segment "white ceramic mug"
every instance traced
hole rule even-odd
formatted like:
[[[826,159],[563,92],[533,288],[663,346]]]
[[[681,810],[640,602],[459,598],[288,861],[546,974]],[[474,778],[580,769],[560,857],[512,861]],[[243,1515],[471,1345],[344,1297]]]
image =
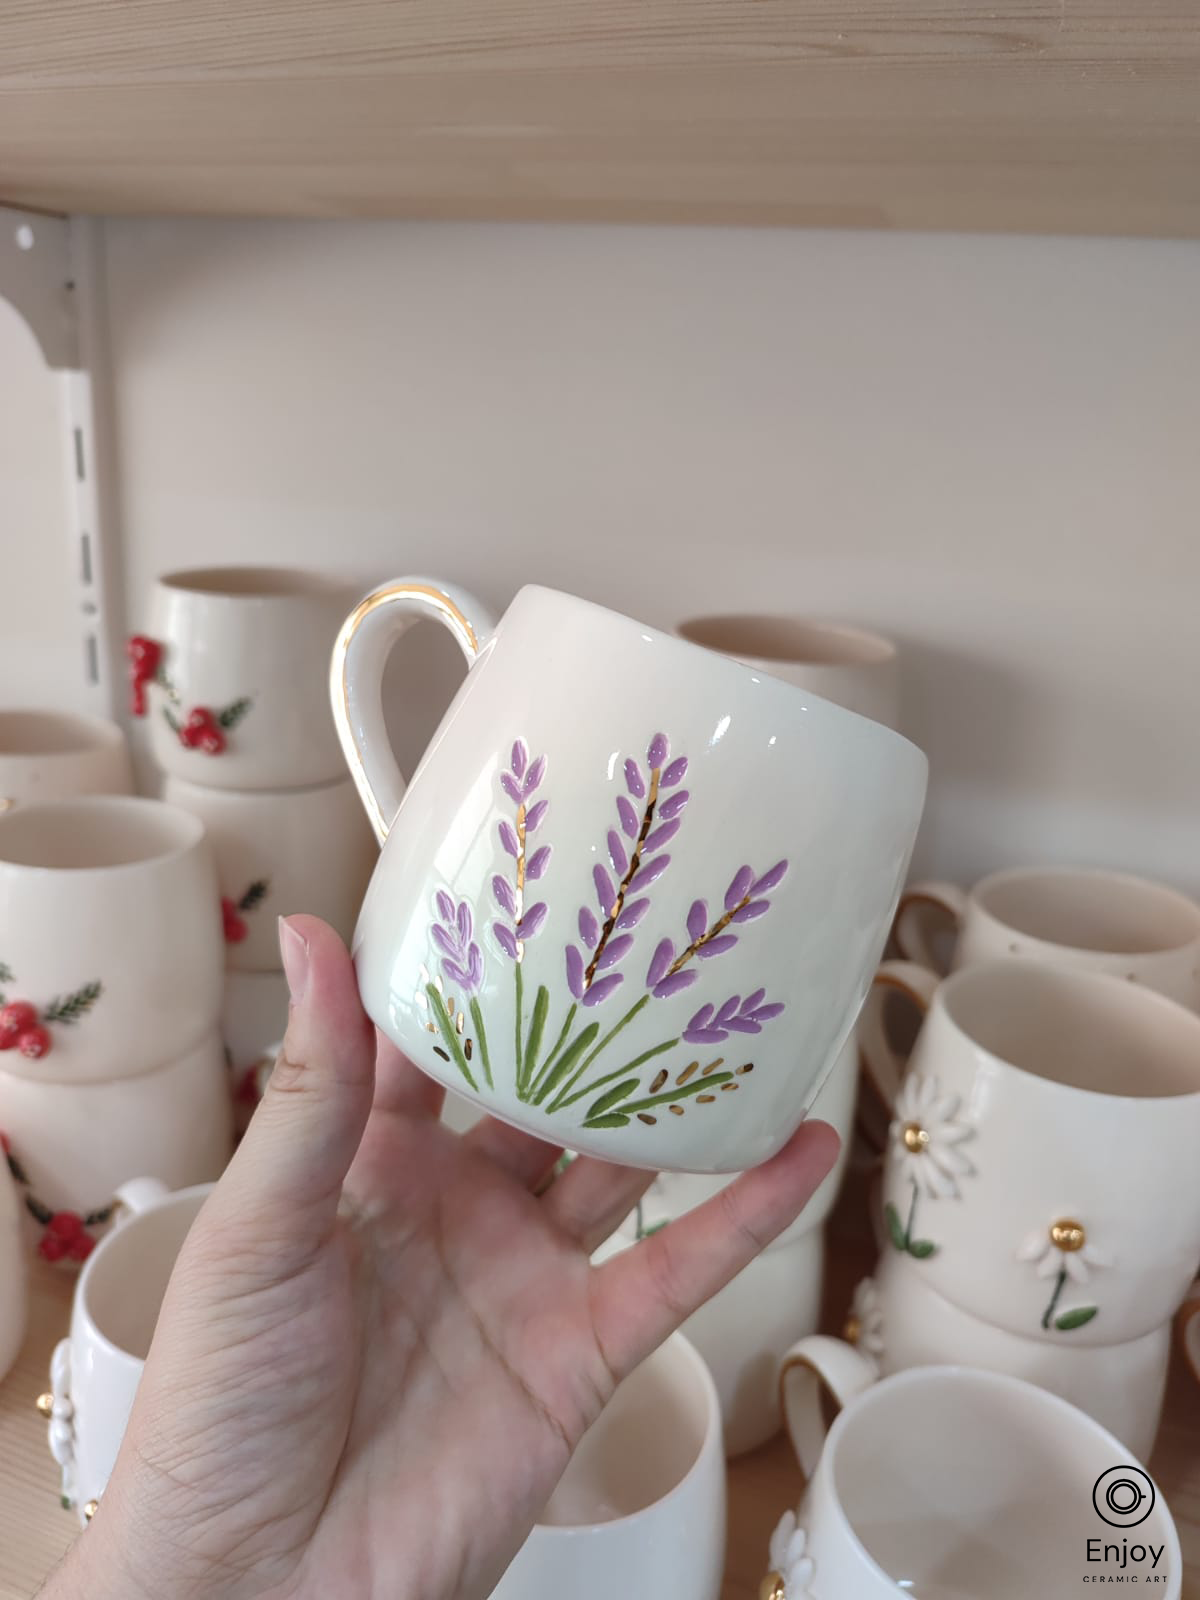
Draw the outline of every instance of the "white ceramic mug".
[[[1005,870],[986,877],[967,893],[950,883],[928,881],[911,884],[902,895],[895,923],[895,942],[904,957],[936,971],[947,970],[934,945],[930,923],[935,915],[955,933],[950,970],[959,970],[980,961],[1013,955],[1060,966],[1103,973],[1141,984],[1200,1012],[1200,905],[1165,885],[1128,874],[1091,868],[1037,867]]]
[[[82,1525],[90,1520],[112,1472],[127,1424],[168,1282],[182,1244],[212,1187],[208,1184],[172,1193],[154,1179],[137,1179],[122,1187],[117,1197],[118,1223],[85,1265],[74,1291],[70,1335],[58,1343],[51,1364],[51,1390],[38,1405],[49,1414],[49,1445],[62,1471],[62,1499],[75,1509]]]
[[[377,590],[347,620],[334,655],[332,695],[347,759],[384,847],[354,937],[359,982],[368,1015],[422,1068],[502,1117],[557,1143],[645,1168],[736,1171],[770,1157],[798,1126],[849,1032],[894,908],[924,797],[926,759],[899,735],[768,677],[584,601],[538,587],[523,588],[498,624],[468,595],[427,580],[407,580]],[[407,791],[387,743],[379,686],[392,642],[420,618],[443,621],[473,665]]]
[[[1197,1283],[1181,1307],[1177,1317],[1177,1325],[1184,1354],[1196,1379],[1200,1382],[1200,1282]]]
[[[345,583],[316,573],[280,568],[231,567],[173,572],[160,578],[153,588],[149,632],[129,640],[134,710],[148,715],[154,756],[163,770],[191,782],[227,789],[283,789],[330,783],[344,775],[326,692],[329,652],[354,593]]]
[[[21,1233],[21,1201],[15,1178],[9,1171],[7,1139],[0,1135],[0,1286],[0,1382],[17,1357],[24,1337],[27,1312],[27,1272]]]
[[[279,971],[278,916],[304,911],[323,918],[348,942],[379,851],[350,779],[315,787],[280,791],[215,789],[169,776],[163,790],[164,799],[201,819],[214,848],[221,894],[222,918],[228,968],[237,971]]]
[[[894,1105],[882,1186],[887,1245],[911,1257],[930,1285],[962,1308],[1015,1334],[1083,1346],[1120,1343],[1149,1333],[1170,1320],[1194,1277],[1200,1242],[1200,1017],[1152,991],[1120,980],[1013,959],[971,965],[942,981],[911,965],[906,979],[930,1006]]]
[[[725,1475],[719,1407],[712,1380],[701,1358],[682,1335],[676,1333],[624,1381],[578,1447],[539,1521],[491,1595],[496,1600],[658,1600],[673,1594],[692,1600],[719,1600],[725,1547]]]
[[[1012,1600],[1018,1596],[1065,1596],[1090,1579],[1137,1577],[1172,1600],[1181,1593],[1182,1559],[1174,1523],[1162,1495],[1125,1446],[1088,1416],[1047,1391],[1003,1375],[957,1367],[921,1367],[874,1382],[855,1361],[841,1371],[838,1357],[855,1355],[839,1342],[816,1338],[799,1343],[782,1371],[785,1408],[799,1459],[809,1481],[798,1512],[787,1514],[772,1540],[762,1600],[894,1600],[901,1592],[923,1600]],[[818,1389],[844,1407],[825,1436]]]
[[[45,1083],[8,1075],[0,1065],[0,1124],[19,1172],[29,1245],[47,1260],[72,1262],[84,1260],[111,1217],[113,1196],[132,1174],[146,1174],[173,1188],[217,1179],[232,1150],[232,1111],[223,1044],[215,1028],[196,1046],[173,1061],[143,1074],[103,1082]]]
[[[124,732],[112,722],[85,715],[37,709],[0,709],[0,812],[21,804],[54,801],[91,793],[130,794],[133,788],[132,770]]]
[[[893,728],[899,725],[898,659],[895,644],[884,636],[855,626],[790,615],[724,614],[690,618],[676,625],[679,636],[695,644],[718,651]]]
[[[1126,1444],[1136,1458],[1149,1459],[1158,1430],[1170,1356],[1170,1326],[1166,1323],[1137,1339],[1116,1344],[1078,1347],[1015,1334],[966,1313],[931,1287],[914,1262],[890,1249],[881,1258],[874,1276],[857,1285],[845,1324],[844,1339],[853,1346],[855,1359],[879,1376],[927,1365],[961,1365],[999,1372],[1037,1384],[1079,1407]],[[841,1366],[854,1366],[847,1355]]]
[[[0,1071],[36,1080],[81,1083],[134,1075],[194,1047],[215,1026],[220,1014],[223,958],[216,873],[211,849],[199,820],[158,801],[128,797],[89,797],[78,800],[20,807],[0,818]]]

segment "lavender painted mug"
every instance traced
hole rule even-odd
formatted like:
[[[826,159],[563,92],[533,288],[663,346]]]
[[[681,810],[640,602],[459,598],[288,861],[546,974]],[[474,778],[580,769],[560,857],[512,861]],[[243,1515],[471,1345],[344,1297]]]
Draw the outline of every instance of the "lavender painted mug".
[[[736,1171],[761,1162],[782,1146],[807,1112],[861,1005],[898,899],[924,798],[926,758],[902,736],[795,687],[579,599],[536,586],[522,588],[499,623],[469,594],[432,579],[393,582],[367,597],[344,624],[331,664],[334,713],[346,759],[384,849],[363,905],[353,947],[366,1012],[423,1070],[493,1113],[550,1141],[635,1166],[682,1171]],[[395,639],[419,619],[438,619],[456,638],[471,667],[406,792],[384,728],[380,680]]]

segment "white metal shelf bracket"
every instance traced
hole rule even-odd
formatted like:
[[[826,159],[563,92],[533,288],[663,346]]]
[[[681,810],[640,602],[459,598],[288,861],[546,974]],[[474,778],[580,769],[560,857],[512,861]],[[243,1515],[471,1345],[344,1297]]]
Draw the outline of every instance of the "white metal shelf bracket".
[[[54,217],[0,206],[0,298],[7,299],[28,325],[48,367],[61,376],[60,412],[67,501],[68,556],[75,583],[75,611],[80,632],[82,687],[81,706],[102,715],[115,716],[119,642],[122,636],[114,598],[119,595],[116,542],[106,536],[113,491],[112,442],[97,396],[110,394],[101,284],[100,224],[92,219]]]

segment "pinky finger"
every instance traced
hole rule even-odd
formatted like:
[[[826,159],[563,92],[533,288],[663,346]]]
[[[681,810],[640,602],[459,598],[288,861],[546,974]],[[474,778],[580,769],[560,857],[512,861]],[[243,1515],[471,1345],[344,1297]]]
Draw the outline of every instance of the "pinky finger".
[[[596,1269],[592,1293],[592,1313],[596,1336],[612,1373],[620,1380],[698,1308],[727,1283],[794,1220],[834,1164],[839,1145],[837,1133],[824,1122],[805,1123],[781,1151],[761,1166],[743,1174],[707,1202]]]

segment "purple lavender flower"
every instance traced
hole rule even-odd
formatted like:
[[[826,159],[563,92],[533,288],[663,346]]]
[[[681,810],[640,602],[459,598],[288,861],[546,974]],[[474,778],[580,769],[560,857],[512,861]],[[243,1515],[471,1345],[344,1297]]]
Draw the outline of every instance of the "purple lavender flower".
[[[526,906],[526,885],[542,878],[551,862],[552,846],[544,845],[529,852],[529,837],[538,830],[548,811],[548,800],[530,801],[544,780],[547,764],[544,754],[531,761],[525,740],[518,738],[511,748],[509,767],[499,775],[502,791],[516,807],[515,823],[505,818],[498,822],[498,834],[503,851],[516,863],[512,880],[500,872],[492,877],[492,895],[506,918],[493,921],[492,933],[502,952],[517,963],[523,959],[525,941],[538,933],[549,911],[545,901]]]
[[[483,977],[483,962],[481,950],[474,940],[474,920],[470,904],[465,900],[456,903],[449,893],[440,889],[434,897],[439,920],[431,925],[431,938],[442,957],[440,965],[444,978],[462,988],[465,997],[478,993]]]
[[[781,1014],[785,1008],[781,1002],[764,1003],[765,989],[760,988],[744,998],[734,995],[717,1010],[711,1003],[703,1006],[693,1015],[682,1035],[683,1039],[692,1044],[713,1044],[725,1042],[731,1032],[754,1034],[760,1033],[763,1023]]]
[[[592,870],[597,912],[587,905],[580,909],[578,923],[580,944],[568,944],[565,954],[568,986],[576,1001],[587,1007],[598,1005],[621,985],[624,976],[616,969],[633,948],[633,931],[651,906],[647,892],[671,864],[666,848],[678,832],[689,795],[678,787],[687,774],[687,757],[670,758],[669,739],[661,732],[653,735],[647,749],[645,767],[630,756],[622,766],[626,792],[616,798],[617,826],[609,829],[606,838],[608,865],[598,862]],[[671,983],[668,993],[687,985]]]
[[[696,899],[690,907],[686,919],[688,943],[680,954],[671,938],[665,938],[657,944],[646,975],[646,987],[657,998],[666,998],[687,988],[696,980],[697,972],[686,965],[695,957],[706,962],[737,946],[738,935],[726,931],[731,925],[755,919],[771,908],[766,893],[781,881],[787,870],[787,860],[782,860],[758,878],[748,864],[738,868],[724,895],[724,913],[710,925],[707,901]]]

